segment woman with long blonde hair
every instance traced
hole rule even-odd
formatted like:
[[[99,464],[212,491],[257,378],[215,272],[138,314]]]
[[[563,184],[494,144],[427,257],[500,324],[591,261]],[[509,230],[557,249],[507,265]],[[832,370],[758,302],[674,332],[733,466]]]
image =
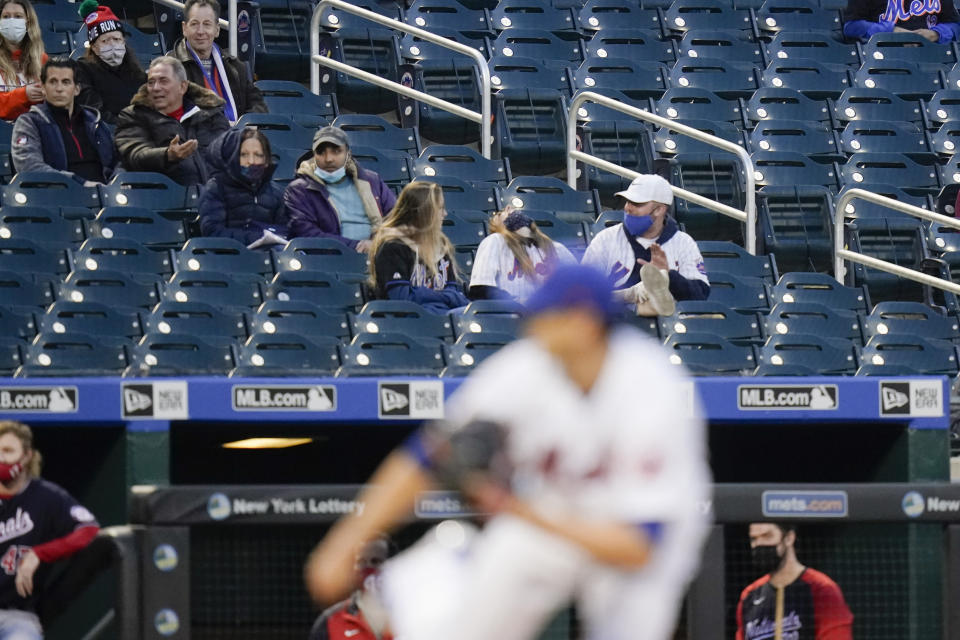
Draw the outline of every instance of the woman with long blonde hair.
[[[41,31],[37,14],[28,0],[4,0],[0,9],[0,119],[13,120],[30,109],[31,105],[43,101],[43,94],[40,79],[41,69],[47,58],[44,49]]]
[[[408,184],[401,193],[394,207],[379,226],[373,238],[369,254],[372,258],[370,264],[370,283],[378,298],[413,301],[436,313],[445,313],[469,304],[459,284],[453,246],[442,231],[442,221],[446,214],[442,190],[436,183],[414,181]]]
[[[509,207],[492,215],[489,225],[490,233],[479,245],[474,263],[469,291],[472,299],[516,299],[523,302],[559,264],[576,264],[576,259],[566,247],[552,240],[542,232],[530,217]]]

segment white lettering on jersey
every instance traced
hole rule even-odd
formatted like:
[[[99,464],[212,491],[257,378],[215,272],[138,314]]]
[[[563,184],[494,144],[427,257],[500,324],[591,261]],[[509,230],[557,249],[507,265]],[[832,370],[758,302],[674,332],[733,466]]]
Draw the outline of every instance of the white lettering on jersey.
[[[10,540],[25,534],[33,530],[34,524],[29,513],[18,507],[15,516],[7,519],[6,521],[0,521],[0,543]]]

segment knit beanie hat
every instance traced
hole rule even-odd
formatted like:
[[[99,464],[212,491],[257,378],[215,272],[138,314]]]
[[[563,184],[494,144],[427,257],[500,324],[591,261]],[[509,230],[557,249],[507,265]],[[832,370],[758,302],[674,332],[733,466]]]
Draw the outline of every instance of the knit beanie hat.
[[[122,31],[122,23],[108,6],[97,5],[97,0],[84,0],[79,7],[79,13],[83,18],[88,30],[88,42],[92,44],[96,39],[105,33],[113,31]]]

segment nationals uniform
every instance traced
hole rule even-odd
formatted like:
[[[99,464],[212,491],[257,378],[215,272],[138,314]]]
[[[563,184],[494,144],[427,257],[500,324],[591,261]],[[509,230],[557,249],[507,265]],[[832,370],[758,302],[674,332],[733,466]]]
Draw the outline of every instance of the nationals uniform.
[[[781,626],[783,640],[851,640],[853,616],[845,601],[839,586],[825,574],[814,569],[805,568],[802,574],[793,582],[785,587],[775,588],[769,581],[771,575],[765,575],[743,590],[737,608],[737,625],[736,640],[765,640],[774,638],[777,624]],[[780,618],[776,617],[779,602]]]
[[[705,300],[709,293],[709,282],[700,251],[692,237],[680,230],[674,220],[667,218],[664,223],[664,228],[658,238],[652,239],[631,236],[621,224],[611,226],[598,233],[590,243],[582,260],[583,264],[593,266],[609,276],[615,289],[626,289],[640,283],[640,265],[636,259],[650,260],[649,246],[657,242],[666,255],[669,267],[669,290],[676,300]]]
[[[440,531],[444,524],[384,567],[384,595],[396,637],[406,640],[527,640],[535,636],[557,610],[575,600],[590,640],[663,640],[672,633],[680,601],[697,565],[707,522],[698,505],[708,498],[709,480],[703,429],[691,383],[681,368],[670,364],[662,347],[630,327],[612,327],[606,359],[592,389],[586,394],[570,380],[558,360],[529,338],[516,341],[483,361],[448,401],[447,418],[455,425],[474,419],[492,420],[505,425],[512,468],[511,491],[545,516],[573,513],[578,517],[633,525],[646,531],[651,542],[650,562],[631,571],[598,563],[584,549],[510,514],[495,515],[466,545],[440,544],[453,537]],[[417,457],[415,437],[408,448]]]
[[[526,244],[527,253],[539,278],[533,280],[525,274],[514,254],[508,246],[502,234],[494,233],[485,238],[478,247],[471,274],[470,287],[483,286],[496,287],[508,293],[512,297],[522,302],[535,290],[549,270],[545,257],[539,248],[532,244]],[[557,264],[575,264],[576,260],[569,250],[562,244],[554,242]]]

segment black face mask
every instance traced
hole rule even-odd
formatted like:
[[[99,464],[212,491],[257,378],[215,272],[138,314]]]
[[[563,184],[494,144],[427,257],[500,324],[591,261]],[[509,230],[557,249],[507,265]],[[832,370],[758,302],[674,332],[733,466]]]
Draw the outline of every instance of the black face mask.
[[[751,557],[753,566],[756,571],[762,574],[772,573],[778,569],[782,563],[783,559],[778,553],[776,546],[758,546],[751,549]]]

